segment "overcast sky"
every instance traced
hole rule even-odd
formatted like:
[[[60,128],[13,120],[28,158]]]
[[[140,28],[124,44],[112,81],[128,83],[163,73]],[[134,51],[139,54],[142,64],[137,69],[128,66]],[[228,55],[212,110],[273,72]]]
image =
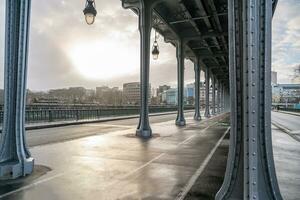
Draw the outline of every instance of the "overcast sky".
[[[32,0],[32,8],[30,40],[28,83],[28,88],[35,90],[43,90],[73,86],[83,86],[89,88],[104,85],[121,87],[123,82],[139,81],[139,36],[136,16],[129,10],[124,10],[121,6],[120,0],[96,0],[98,13],[95,24],[91,26],[85,24],[83,14],[84,0]],[[273,69],[278,72],[278,80],[282,83],[289,83],[293,73],[293,68],[300,63],[300,0],[285,0],[279,2],[273,21]],[[175,48],[169,44],[165,44],[160,37],[159,42],[161,52],[158,61],[151,61],[150,82],[155,87],[162,84],[176,85],[176,65]],[[3,88],[4,21],[4,0],[0,0],[0,88]],[[186,72],[185,76],[186,82],[193,82],[193,65],[190,61],[186,61]]]

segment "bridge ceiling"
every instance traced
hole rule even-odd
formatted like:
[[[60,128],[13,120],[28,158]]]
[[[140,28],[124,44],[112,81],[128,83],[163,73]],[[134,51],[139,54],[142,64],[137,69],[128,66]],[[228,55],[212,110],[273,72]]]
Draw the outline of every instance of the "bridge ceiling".
[[[164,36],[166,41],[175,45],[175,41],[179,38],[183,39],[187,41],[185,49],[186,57],[194,60],[196,56],[200,58],[202,67],[206,66],[210,68],[213,73],[217,76],[218,75],[228,77],[228,30],[227,7],[227,0],[165,0],[155,7],[154,28]]]

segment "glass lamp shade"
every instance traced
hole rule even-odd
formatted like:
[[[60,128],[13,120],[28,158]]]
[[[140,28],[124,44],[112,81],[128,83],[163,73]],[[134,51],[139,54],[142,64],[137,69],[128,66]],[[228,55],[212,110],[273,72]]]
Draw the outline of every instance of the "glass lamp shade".
[[[94,23],[95,19],[95,15],[94,15],[91,13],[86,13],[85,16],[85,20],[88,25],[92,25]]]
[[[95,8],[95,4],[94,0],[87,0],[85,8],[83,11],[83,12],[85,16],[86,23],[89,25],[93,24],[95,20],[95,18],[97,14],[97,12]]]
[[[157,42],[154,42],[153,48],[152,51],[152,55],[154,60],[157,60],[159,55],[159,50]]]

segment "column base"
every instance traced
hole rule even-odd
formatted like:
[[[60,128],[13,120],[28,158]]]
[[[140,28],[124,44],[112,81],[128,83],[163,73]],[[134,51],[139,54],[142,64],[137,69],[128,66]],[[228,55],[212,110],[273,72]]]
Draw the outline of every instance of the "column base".
[[[207,118],[210,118],[212,116],[209,114],[205,114],[206,119]]]
[[[34,168],[34,159],[30,157],[30,158],[25,159],[23,165],[21,162],[17,161],[8,162],[0,163],[0,180],[16,179],[17,178],[28,175],[32,173]]]
[[[137,129],[136,132],[136,136],[139,137],[147,139],[145,138],[151,138],[152,136],[152,130],[150,129]]]
[[[195,115],[194,118],[194,120],[199,121],[201,121],[201,116]]]
[[[186,124],[186,123],[185,119],[180,119],[182,120],[176,120],[175,124],[178,126],[185,126]]]

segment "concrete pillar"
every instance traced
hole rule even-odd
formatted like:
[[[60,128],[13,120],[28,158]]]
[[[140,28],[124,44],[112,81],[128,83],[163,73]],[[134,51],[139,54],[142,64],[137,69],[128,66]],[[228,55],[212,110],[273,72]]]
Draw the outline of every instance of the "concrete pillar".
[[[177,63],[177,71],[178,89],[178,111],[176,120],[175,124],[179,126],[184,126],[186,123],[184,116],[184,69],[185,71],[184,62],[184,44],[183,40],[179,40],[177,43],[176,49]]]
[[[194,63],[195,79],[195,110],[194,119],[198,121],[202,120],[201,119],[200,108],[200,77],[201,71],[198,58],[196,58],[196,61]]]
[[[156,4],[162,0],[139,0],[134,2],[127,0],[122,0],[122,6],[125,8],[130,8],[138,10],[139,23],[140,41],[140,52],[141,50],[140,59],[140,114],[139,123],[136,131],[136,135],[143,138],[148,138],[152,136],[152,132],[149,121],[149,109],[148,105],[149,91],[149,78],[150,56],[150,47],[151,49],[150,41],[152,25],[152,20],[153,9]]]
[[[209,69],[207,66],[205,69],[205,115],[203,116],[208,117],[210,117],[210,109],[209,100],[210,84],[210,76]]]
[[[4,115],[3,130],[0,141],[0,179],[13,179],[33,173],[34,160],[31,156],[26,145],[25,132],[25,114],[27,68],[28,48],[29,25],[30,19],[30,0],[6,0],[6,19],[5,52],[5,57],[4,84],[5,94]]]
[[[230,99],[231,106],[230,119],[230,143],[226,171],[223,184],[216,196],[216,200],[233,199],[272,200],[282,200],[276,176],[273,155],[271,127],[271,49],[272,1],[262,0],[248,1],[228,0],[229,46],[229,65]]]
[[[216,113],[216,97],[215,99],[216,90],[215,92],[216,86],[216,80],[214,76],[212,74],[211,78],[212,82],[212,115],[215,115]]]

